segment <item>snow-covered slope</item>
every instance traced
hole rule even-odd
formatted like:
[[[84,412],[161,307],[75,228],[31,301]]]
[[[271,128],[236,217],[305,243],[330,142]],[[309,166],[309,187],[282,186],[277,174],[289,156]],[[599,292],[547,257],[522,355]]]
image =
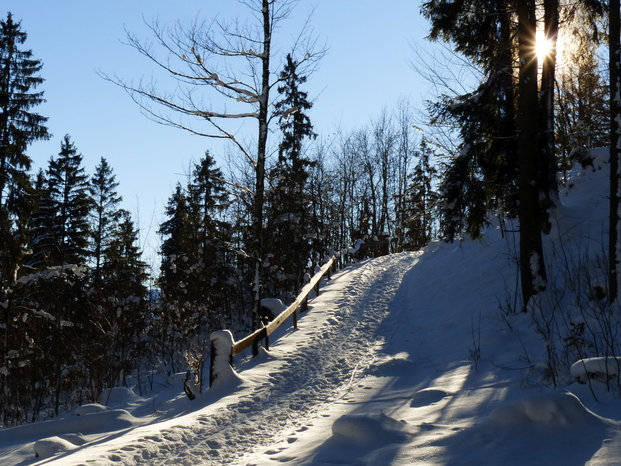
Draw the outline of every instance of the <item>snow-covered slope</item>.
[[[271,350],[237,364],[237,376],[191,403],[182,393],[180,378],[174,378],[153,398],[140,398],[128,390],[116,389],[108,404],[112,409],[85,408],[79,417],[68,414],[65,419],[0,431],[0,464],[121,464],[482,464],[613,464],[621,462],[621,402],[618,389],[594,381],[590,387],[573,381],[569,369],[560,362],[556,368],[557,388],[547,372],[546,349],[541,336],[534,329],[532,314],[502,312],[513,306],[516,234],[489,227],[481,240],[446,243],[434,242],[421,252],[398,254],[361,262],[336,274],[299,320],[299,330],[284,328],[272,343]],[[599,152],[594,169],[574,173],[569,192],[562,195],[551,234],[545,239],[551,265],[564,253],[568,265],[596,259],[605,240],[607,199],[605,154]],[[550,289],[566,275],[573,265],[550,269]],[[95,416],[110,416],[109,429],[102,429]],[[43,455],[54,455],[46,459],[33,457],[35,444]],[[562,295],[562,306],[576,306]],[[35,441],[53,437],[45,443]]]

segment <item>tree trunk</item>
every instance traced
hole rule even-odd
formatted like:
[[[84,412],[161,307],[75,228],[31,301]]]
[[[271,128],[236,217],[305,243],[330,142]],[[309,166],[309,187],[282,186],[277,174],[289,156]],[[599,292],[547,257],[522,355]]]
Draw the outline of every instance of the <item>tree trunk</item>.
[[[609,302],[615,301],[618,293],[618,255],[617,251],[619,235],[619,154],[621,147],[621,133],[618,120],[621,116],[621,87],[619,80],[621,72],[620,55],[620,0],[610,0],[609,5],[609,64],[610,86],[610,203],[609,236]]]
[[[254,213],[255,249],[255,299],[252,316],[252,322],[253,328],[259,328],[259,314],[262,291],[263,230],[263,214],[265,167],[266,151],[268,131],[268,118],[270,63],[271,29],[270,16],[270,0],[262,0],[263,34],[262,73],[262,89],[259,101],[259,127],[257,157],[255,170],[256,180],[254,203]]]
[[[537,145],[538,123],[537,61],[533,45],[536,32],[536,9],[534,0],[519,0],[518,5],[519,78],[518,94],[518,119],[519,131],[518,138],[519,184],[520,260],[521,281],[523,304],[525,309],[531,297],[545,288],[545,273],[542,242],[539,217],[539,197],[540,191],[537,185]]]
[[[544,231],[549,232],[550,224],[547,211],[553,203],[553,198],[557,198],[558,188],[556,176],[555,140],[554,125],[554,93],[555,83],[556,49],[559,25],[559,0],[544,0],[544,13],[545,35],[552,45],[550,52],[543,60],[540,99],[541,113],[540,126],[541,130],[540,135],[541,153],[539,169],[539,184],[542,191],[541,208],[541,224]]]

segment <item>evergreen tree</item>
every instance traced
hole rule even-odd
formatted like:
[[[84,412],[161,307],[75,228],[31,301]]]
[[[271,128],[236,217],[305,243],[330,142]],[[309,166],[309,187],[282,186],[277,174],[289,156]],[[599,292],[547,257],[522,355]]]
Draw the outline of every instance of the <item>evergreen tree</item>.
[[[207,151],[204,157],[195,165],[190,183],[188,187],[188,203],[192,225],[192,230],[196,233],[197,253],[191,279],[194,299],[205,306],[209,312],[209,325],[212,329],[224,325],[228,319],[224,315],[230,315],[231,310],[230,303],[229,277],[232,271],[229,262],[231,257],[230,246],[230,224],[224,220],[224,213],[228,205],[228,194],[225,189],[222,172],[216,165],[215,160]]]
[[[191,254],[193,232],[190,225],[187,201],[187,196],[181,184],[177,184],[175,191],[169,200],[165,212],[167,219],[160,226],[159,233],[163,239],[161,248],[162,260],[160,277],[159,281],[160,287],[168,300],[179,293],[183,295],[188,293],[184,291],[185,285],[179,286],[182,277],[181,270],[188,261],[188,255]]]
[[[92,399],[97,400],[103,388],[111,387],[120,382],[125,382],[124,378],[135,366],[136,362],[144,353],[144,343],[143,334],[147,326],[147,315],[148,307],[146,282],[147,278],[146,265],[141,258],[141,252],[138,246],[138,233],[129,213],[123,209],[116,211],[118,221],[111,231],[102,253],[100,294],[103,298],[91,319],[95,325],[93,339],[84,352],[85,358],[93,388]]]
[[[27,38],[26,32],[22,31],[20,22],[15,22],[9,12],[5,20],[0,20],[0,285],[13,281],[20,263],[21,247],[25,232],[23,224],[27,215],[28,196],[30,189],[30,182],[27,172],[30,168],[31,160],[26,153],[28,145],[34,141],[49,138],[45,124],[48,119],[32,111],[32,108],[43,102],[43,92],[34,91],[43,81],[39,74],[42,67],[41,61],[32,58],[32,52],[21,48]]]
[[[32,420],[36,420],[40,409],[52,407],[56,415],[62,407],[70,407],[81,400],[78,387],[83,387],[85,376],[80,358],[83,350],[90,342],[85,341],[88,335],[89,304],[86,293],[87,276],[84,268],[75,265],[53,266],[53,267],[21,277],[15,284],[10,309],[13,314],[13,324],[11,330],[17,340],[23,339],[26,344],[15,341],[11,349],[19,362],[8,366],[10,376],[7,390],[21,398],[23,407]],[[24,390],[33,397],[27,402],[22,398],[31,397],[17,394]]]
[[[297,64],[288,54],[286,65],[280,75],[282,83],[278,88],[281,98],[275,105],[276,112],[280,114],[279,124],[283,136],[279,146],[279,156],[277,166],[271,171],[272,188],[268,195],[268,223],[265,236],[270,239],[267,249],[269,261],[263,265],[270,270],[270,282],[264,286],[274,295],[284,292],[295,293],[302,284],[303,276],[309,262],[311,247],[307,227],[309,223],[309,212],[310,208],[306,192],[309,168],[313,163],[303,155],[302,147],[305,138],[316,138],[310,120],[306,113],[312,106],[307,94],[298,87],[306,82],[306,77],[298,75]]]
[[[404,247],[410,250],[417,250],[424,246],[432,240],[433,226],[435,215],[435,209],[437,201],[437,195],[432,189],[432,180],[436,172],[431,163],[432,152],[424,140],[420,143],[420,148],[415,155],[419,160],[410,178],[410,182],[406,193],[405,210],[405,238]]]
[[[82,155],[80,155],[67,134],[61,144],[61,149],[56,159],[52,158],[49,163],[47,173],[47,189],[49,193],[50,209],[55,212],[52,231],[50,232],[53,242],[52,248],[49,252],[49,265],[84,264],[88,258],[89,226],[89,216],[92,199],[89,194],[89,187],[87,177],[82,166]]]
[[[515,38],[516,34],[510,0],[448,2],[443,0],[424,2],[422,12],[432,23],[431,39],[451,41],[457,51],[463,54],[484,72],[482,81],[474,91],[460,96],[444,96],[433,106],[434,122],[450,121],[458,124],[461,141],[459,152],[451,161],[446,168],[442,185],[443,209],[443,231],[448,240],[460,234],[463,228],[475,238],[486,221],[486,214],[489,207],[499,207],[513,215],[517,215],[518,179],[518,163],[516,139],[516,99],[514,81]]]
[[[133,366],[135,359],[140,353],[141,340],[138,336],[146,325],[147,292],[145,287],[146,275],[146,265],[140,260],[140,251],[136,244],[138,235],[128,212],[119,208],[121,199],[116,190],[118,183],[107,160],[102,157],[89,184],[89,191],[92,198],[90,248],[92,267],[91,272],[91,286],[89,293],[91,303],[88,329],[89,333],[88,343],[80,353],[89,378],[89,389],[91,400],[98,401],[102,388],[114,386]]]
[[[91,217],[91,227],[92,259],[95,267],[93,273],[96,282],[101,278],[101,270],[104,252],[111,240],[121,216],[121,211],[119,205],[122,199],[116,191],[118,184],[111,168],[105,158],[102,157],[90,181],[89,191],[93,201],[93,207]]]
[[[85,375],[80,359],[84,349],[93,341],[88,341],[92,323],[89,319],[90,304],[87,299],[86,290],[87,275],[84,267],[88,253],[89,226],[88,221],[91,199],[88,193],[88,180],[81,165],[82,159],[68,136],[64,136],[58,158],[51,158],[44,178],[40,172],[35,183],[38,189],[38,208],[31,216],[32,233],[31,242],[33,253],[31,265],[41,272],[32,274],[21,287],[24,297],[30,296],[29,307],[42,310],[53,320],[44,335],[39,336],[44,352],[43,364],[48,368],[44,379],[49,386],[54,400],[54,409],[57,415],[62,403],[62,394],[83,383]],[[69,404],[76,401],[68,399]]]
[[[31,216],[29,220],[29,243],[31,255],[28,262],[28,268],[39,270],[51,264],[50,254],[54,247],[54,225],[56,213],[48,187],[48,181],[44,171],[40,169],[34,181],[34,193]]]
[[[176,185],[175,191],[168,201],[165,212],[167,219],[160,225],[159,233],[162,238],[161,254],[162,258],[158,283],[161,290],[160,301],[160,321],[163,343],[162,351],[171,365],[172,370],[176,371],[180,362],[181,347],[188,338],[195,333],[198,326],[198,318],[188,297],[188,278],[191,273],[190,268],[196,261],[197,254],[196,233],[192,228],[190,220],[187,195],[180,183]]]

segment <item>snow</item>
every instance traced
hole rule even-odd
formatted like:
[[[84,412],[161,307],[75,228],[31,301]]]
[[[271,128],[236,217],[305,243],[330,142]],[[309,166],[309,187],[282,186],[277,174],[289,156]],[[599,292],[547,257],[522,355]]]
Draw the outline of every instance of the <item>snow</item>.
[[[57,436],[52,437],[40,440],[35,443],[33,448],[35,453],[35,457],[44,459],[58,454],[70,451],[78,447],[77,445]]]
[[[82,416],[101,412],[106,411],[106,407],[100,404],[96,403],[84,404],[86,405],[79,406],[74,410],[75,416]]]
[[[212,388],[226,389],[227,388],[232,391],[241,381],[240,377],[229,364],[233,346],[235,342],[232,333],[228,330],[222,330],[211,333],[210,338],[216,354],[213,365],[214,379],[212,382]]]
[[[0,464],[76,465],[81,464],[499,464],[618,464],[621,450],[621,403],[617,384],[592,378],[587,385],[576,380],[605,368],[606,360],[616,371],[616,359],[576,358],[566,365],[558,361],[558,383],[555,387],[547,372],[546,345],[532,323],[535,313],[508,312],[514,305],[517,236],[493,226],[485,230],[480,241],[433,242],[421,251],[380,257],[353,264],[321,281],[321,292],[300,316],[297,330],[283,324],[270,338],[270,351],[261,349],[258,357],[236,356],[233,370],[228,364],[228,352],[235,341],[229,331],[214,332],[212,340],[224,358],[216,362],[217,383],[190,402],[183,392],[184,373],[154,377],[152,393],[139,396],[135,389],[118,387],[103,394],[100,405],[86,405],[56,419],[0,431]],[[561,194],[551,234],[544,238],[544,251],[562,247],[572,263],[595,262],[595,254],[602,252],[607,211],[607,164],[602,151],[594,153],[594,166],[572,171],[571,188]],[[560,267],[547,273],[550,293],[568,272]],[[558,301],[563,312],[580,310],[570,298]],[[546,251],[548,266],[553,258]]]
[[[607,377],[611,378],[615,377],[619,374],[619,370],[621,366],[621,357],[610,357],[606,358],[602,357],[596,357],[592,358],[585,358],[575,362],[570,368],[571,376],[582,383],[586,383],[589,378],[595,377],[600,378]]]
[[[264,298],[260,301],[262,306],[268,309],[272,312],[274,316],[277,316],[287,308],[280,299],[276,298]]]
[[[409,438],[408,428],[406,423],[402,421],[398,421],[382,413],[378,415],[346,415],[342,416],[335,421],[332,426],[332,433],[338,440],[344,443],[348,443],[358,448],[369,448],[377,445],[381,447],[386,444],[406,442]]]

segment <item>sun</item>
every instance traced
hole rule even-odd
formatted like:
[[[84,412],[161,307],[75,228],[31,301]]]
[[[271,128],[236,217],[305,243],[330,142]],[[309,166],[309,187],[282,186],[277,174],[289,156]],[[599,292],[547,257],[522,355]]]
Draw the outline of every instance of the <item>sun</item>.
[[[553,44],[551,40],[547,38],[543,30],[538,30],[536,33],[536,40],[535,49],[538,62],[542,63],[545,58],[551,53],[553,48]]]

